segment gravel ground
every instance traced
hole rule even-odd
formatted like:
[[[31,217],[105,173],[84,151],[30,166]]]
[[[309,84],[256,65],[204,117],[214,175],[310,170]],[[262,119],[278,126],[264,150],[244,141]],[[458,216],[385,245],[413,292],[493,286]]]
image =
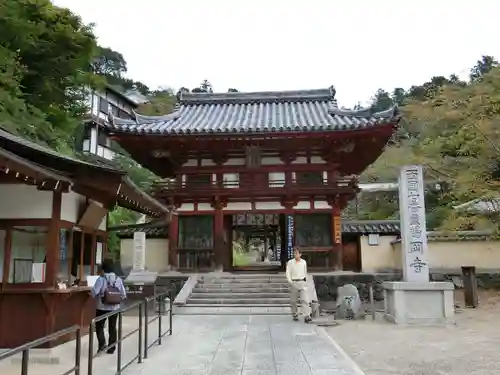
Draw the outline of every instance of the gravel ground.
[[[457,309],[457,325],[452,327],[400,327],[384,322],[380,314],[374,322],[369,316],[365,321],[346,321],[336,327],[327,328],[327,332],[368,375],[487,375],[500,374],[500,292],[480,291],[480,307],[476,309]],[[456,302],[459,306],[463,306],[462,291],[457,291]]]

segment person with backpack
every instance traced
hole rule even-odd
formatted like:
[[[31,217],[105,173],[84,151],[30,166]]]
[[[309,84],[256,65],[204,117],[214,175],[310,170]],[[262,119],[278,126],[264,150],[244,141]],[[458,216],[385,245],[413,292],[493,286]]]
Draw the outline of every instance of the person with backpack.
[[[113,263],[109,260],[104,260],[99,269],[100,276],[96,281],[91,291],[92,296],[96,299],[96,317],[100,316],[119,309],[122,301],[127,297],[124,285],[122,279],[113,272]],[[96,334],[98,342],[98,351],[101,352],[106,348],[106,341],[104,331],[104,326],[107,319],[108,327],[109,336],[108,345],[110,346],[116,343],[117,339],[117,323],[118,313],[100,321],[95,323]],[[114,345],[106,351],[109,354],[113,354],[115,350]]]

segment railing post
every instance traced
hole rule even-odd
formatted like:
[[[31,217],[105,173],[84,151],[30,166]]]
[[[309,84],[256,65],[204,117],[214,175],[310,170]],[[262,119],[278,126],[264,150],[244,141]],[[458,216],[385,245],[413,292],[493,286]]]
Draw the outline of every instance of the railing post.
[[[93,356],[94,358],[93,352],[94,332],[95,328],[93,322],[92,321],[89,327],[89,341],[88,360],[88,375],[92,375],[93,371]]]
[[[145,299],[145,303],[144,318],[145,324],[144,329],[145,327],[144,334],[144,357],[142,358],[146,359],[148,356],[148,328],[149,324],[148,309],[148,299]]]
[[[139,313],[138,342],[138,363],[142,363],[142,339],[143,321],[143,315],[142,317],[143,311],[143,306],[145,302],[139,305]]]
[[[169,294],[170,304],[169,302],[170,308],[169,320],[170,330],[169,335],[172,335],[172,328],[173,316],[172,318],[173,310],[173,294],[171,290]]]
[[[76,332],[76,339],[75,358],[75,375],[80,375],[81,359],[81,328],[78,328]]]
[[[161,306],[161,302],[160,298],[162,297],[157,297],[158,302],[158,341],[158,345],[162,345],[162,321]]]
[[[24,349],[22,353],[22,362],[21,375],[28,375],[29,357],[29,350],[31,349]]]
[[[122,322],[123,324],[122,315],[122,311],[118,312],[118,328],[117,349],[117,370],[116,374],[121,374],[121,370],[122,342]]]

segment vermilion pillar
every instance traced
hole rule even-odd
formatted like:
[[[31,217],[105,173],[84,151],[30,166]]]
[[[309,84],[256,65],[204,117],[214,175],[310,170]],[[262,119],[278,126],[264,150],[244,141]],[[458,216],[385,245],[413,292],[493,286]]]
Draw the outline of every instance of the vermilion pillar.
[[[224,268],[224,264],[227,262],[224,262],[225,253],[224,248],[225,243],[224,238],[224,217],[222,208],[222,204],[218,202],[214,206],[215,210],[214,215],[214,251],[215,265],[217,269]]]
[[[168,257],[170,266],[176,268],[179,266],[178,261],[178,243],[179,221],[179,216],[177,215],[171,214],[169,225],[169,252]]]
[[[341,217],[341,211],[335,204],[332,211],[332,237],[334,246],[330,254],[329,260],[330,266],[335,268],[335,270],[342,270],[343,268],[342,240]]]

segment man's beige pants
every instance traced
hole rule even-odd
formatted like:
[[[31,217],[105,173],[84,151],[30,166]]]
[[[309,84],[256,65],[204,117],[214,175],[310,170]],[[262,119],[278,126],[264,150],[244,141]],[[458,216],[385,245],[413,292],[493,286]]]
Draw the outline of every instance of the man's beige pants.
[[[306,317],[310,316],[311,312],[310,307],[310,302],[308,297],[307,288],[307,283],[304,281],[292,281],[291,290],[291,307],[293,316],[298,316],[299,312],[298,311],[298,303],[299,297],[301,302],[301,309],[302,315]]]

